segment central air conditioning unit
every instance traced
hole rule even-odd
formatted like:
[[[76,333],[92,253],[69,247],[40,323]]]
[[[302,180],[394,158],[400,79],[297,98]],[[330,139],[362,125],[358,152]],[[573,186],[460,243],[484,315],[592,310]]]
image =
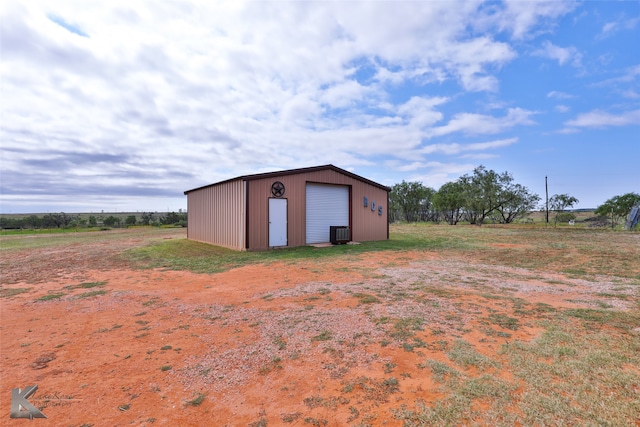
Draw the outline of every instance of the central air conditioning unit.
[[[350,232],[350,228],[347,226],[330,226],[330,242],[335,245],[338,244],[344,244],[348,243],[351,239]]]

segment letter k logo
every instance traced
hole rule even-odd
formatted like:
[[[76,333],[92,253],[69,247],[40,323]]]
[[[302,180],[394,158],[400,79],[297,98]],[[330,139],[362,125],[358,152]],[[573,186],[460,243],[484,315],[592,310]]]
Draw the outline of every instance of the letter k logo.
[[[12,389],[12,397],[10,411],[10,418],[26,418],[30,419],[37,418],[47,418],[40,410],[28,402],[27,398],[34,394],[38,387],[37,385],[27,387],[22,391],[18,388]]]

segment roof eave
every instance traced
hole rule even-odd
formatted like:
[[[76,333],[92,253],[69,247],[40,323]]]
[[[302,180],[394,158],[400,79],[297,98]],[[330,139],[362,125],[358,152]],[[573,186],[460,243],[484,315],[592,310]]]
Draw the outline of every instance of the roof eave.
[[[352,178],[384,190],[390,192],[391,188],[380,184],[330,164],[318,166],[294,169],[255,174],[241,176],[211,184],[185,191],[184,194],[186,195],[191,192],[237,180],[249,181],[278,176],[293,175],[303,173],[314,172],[329,169]]]

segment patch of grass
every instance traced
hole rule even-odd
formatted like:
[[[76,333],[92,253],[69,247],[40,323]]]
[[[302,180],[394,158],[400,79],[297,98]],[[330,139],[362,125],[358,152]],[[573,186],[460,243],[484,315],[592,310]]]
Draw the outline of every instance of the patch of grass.
[[[201,376],[206,378],[209,374],[211,370],[211,367],[206,367],[199,365],[198,368],[198,372]]]
[[[266,418],[262,418],[257,421],[248,424],[248,427],[267,427],[267,420]]]
[[[360,415],[360,411],[355,407],[350,405],[349,410],[351,414],[347,420],[347,422],[351,422],[356,420],[359,416]]]
[[[381,386],[389,393],[393,393],[398,391],[399,389],[399,381],[394,377],[389,377],[381,382]]]
[[[150,306],[158,303],[159,301],[160,303],[160,298],[156,297],[155,297],[141,304],[144,306]]]
[[[605,274],[640,279],[640,266],[637,262],[637,254],[633,251],[619,251],[620,244],[631,245],[635,244],[626,233],[607,233],[580,227],[544,229],[544,223],[538,222],[534,227],[515,224],[497,227],[487,225],[482,227],[448,226],[420,223],[390,225],[390,239],[376,242],[363,242],[359,245],[340,245],[330,248],[317,248],[309,247],[287,248],[276,251],[240,252],[184,239],[156,240],[149,245],[128,250],[123,254],[124,258],[139,268],[164,268],[202,273],[214,273],[245,265],[278,262],[294,263],[300,260],[343,258],[369,252],[418,250],[423,251],[436,250],[444,256],[453,255],[491,264],[560,273],[564,271],[584,277],[593,274]],[[573,265],[567,265],[565,254],[576,250],[589,259]],[[527,249],[525,257],[521,249],[497,247],[506,241]],[[455,296],[456,292],[441,296],[446,297]]]
[[[287,413],[281,414],[281,418],[282,422],[287,423],[292,423],[299,419],[300,418],[302,414],[299,412],[294,412],[292,413]]]
[[[64,293],[52,293],[40,297],[35,299],[35,301],[48,301],[61,299],[61,298],[67,294]]]
[[[438,287],[428,286],[420,289],[423,290],[423,291],[441,298],[454,298],[460,295],[456,292],[451,290]]]
[[[162,347],[161,346],[160,350],[171,350],[172,348],[172,346],[170,345],[166,345]]]
[[[108,282],[106,281],[99,281],[97,282],[84,282],[77,285],[69,285],[64,287],[64,289],[68,290],[81,289],[90,289],[92,288],[105,286]]]
[[[493,324],[496,324],[501,327],[507,329],[516,331],[519,327],[519,323],[518,319],[499,313],[491,313],[488,317],[488,321]]]
[[[202,393],[197,393],[195,397],[192,399],[185,402],[189,406],[198,406],[202,404],[206,398],[206,394]]]
[[[461,366],[467,368],[473,366],[479,369],[486,369],[490,367],[496,367],[497,363],[493,361],[489,358],[477,352],[473,346],[467,342],[461,339],[459,339],[454,342],[452,347],[447,353],[449,359]]]
[[[356,396],[362,397],[365,401],[374,402],[377,404],[387,402],[391,394],[399,392],[399,383],[398,379],[394,377],[378,380],[363,376],[345,384],[341,390],[344,393],[356,393]]]
[[[285,350],[287,346],[287,344],[283,337],[282,336],[278,336],[274,338],[272,342],[278,349],[279,350]]]
[[[435,380],[439,382],[443,382],[446,378],[455,377],[459,377],[460,375],[459,371],[451,367],[447,364],[443,362],[437,361],[432,359],[428,359],[425,363],[416,365],[421,369],[430,368],[432,374]]]
[[[389,362],[384,364],[384,372],[387,373],[391,373],[395,367],[397,367],[398,366],[394,363]]]
[[[303,401],[306,406],[310,409],[311,409],[322,406],[325,400],[323,397],[316,395],[315,396],[311,396],[304,399]]]
[[[553,313],[557,311],[557,309],[549,304],[539,302],[537,303],[536,303],[532,309],[533,312],[537,314],[548,313]]]
[[[372,295],[364,293],[355,293],[352,295],[358,299],[360,304],[370,304],[379,303],[380,301],[378,298]]]
[[[172,366],[170,365],[164,365],[160,368],[162,372],[163,371],[167,371],[172,369]]]
[[[413,410],[404,405],[392,411],[395,418],[404,421],[404,426],[427,426],[436,425],[440,426],[475,425],[479,420],[479,425],[496,425],[507,426],[516,424],[514,417],[506,410],[512,402],[512,393],[518,388],[513,384],[490,375],[484,375],[478,378],[464,379],[452,376],[446,384],[449,388],[447,396],[432,402],[417,401]],[[474,402],[483,401],[489,407],[480,411],[474,408]],[[445,369],[440,364],[432,366],[441,366],[437,369]]]
[[[311,341],[327,341],[332,339],[333,335],[330,331],[324,329],[321,333],[311,338]]]
[[[409,317],[396,320],[393,326],[393,331],[389,333],[392,338],[399,340],[406,340],[414,336],[416,331],[420,331],[423,330],[423,326],[424,320],[418,317]]]
[[[266,375],[275,370],[280,370],[284,368],[281,364],[282,360],[280,357],[273,357],[268,363],[264,365],[260,368],[259,373],[261,375]]]
[[[513,384],[490,375],[483,375],[478,378],[472,378],[466,381],[464,381],[458,392],[463,396],[469,399],[488,399],[486,398],[497,400],[510,401],[510,393],[516,389],[517,387]]]
[[[632,311],[622,311],[584,308],[576,308],[562,311],[564,315],[579,319],[588,323],[586,324],[596,324],[596,325],[612,327],[628,331],[636,327],[640,324],[640,311],[636,310]]]
[[[186,239],[173,239],[153,242],[149,245],[128,250],[123,254],[124,258],[139,268],[163,268],[177,270],[187,270],[197,273],[216,273],[246,265],[276,262],[295,262],[299,260],[342,258],[346,256],[369,252],[386,251],[401,251],[414,249],[425,250],[460,248],[466,247],[465,241],[446,233],[432,234],[429,227],[416,227],[412,225],[405,228],[398,228],[391,239],[373,242],[363,242],[358,245],[340,245],[330,248],[301,247],[280,249],[276,251],[236,251]]]
[[[416,348],[426,348],[427,346],[426,342],[418,338],[414,338],[412,342],[406,342],[402,343],[402,347],[405,351],[410,352],[414,352],[412,351]]]
[[[4,287],[0,288],[0,298],[9,298],[20,294],[29,292],[32,288],[7,288]]]
[[[579,322],[573,321],[549,325],[548,329],[535,341],[527,343],[517,341],[503,347],[502,353],[508,360],[510,370],[522,386],[522,395],[528,398],[515,401],[517,409],[522,415],[518,422],[522,425],[579,424],[626,426],[640,414],[640,403],[634,390],[640,382],[640,373],[624,366],[640,366],[640,340],[628,338],[625,332],[610,328],[595,329],[591,327],[594,315],[599,322],[600,314],[579,311],[588,320]]]
[[[108,293],[108,291],[104,290],[96,290],[94,291],[86,292],[81,294],[76,297],[79,298],[88,298],[96,296],[104,295]]]
[[[311,417],[307,417],[303,420],[305,424],[309,424],[315,427],[321,427],[326,426],[328,425],[328,421],[324,419],[318,419]]]

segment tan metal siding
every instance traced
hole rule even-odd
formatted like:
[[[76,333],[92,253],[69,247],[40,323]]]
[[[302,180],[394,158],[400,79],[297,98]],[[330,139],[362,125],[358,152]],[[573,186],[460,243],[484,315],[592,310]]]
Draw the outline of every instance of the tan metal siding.
[[[316,183],[346,185],[351,187],[351,213],[352,241],[363,241],[384,240],[388,238],[387,203],[387,191],[329,169],[291,175],[273,176],[263,179],[256,179],[248,182],[247,249],[252,250],[268,249],[268,200],[271,196],[271,185],[276,181],[282,182],[285,186],[285,193],[283,197],[288,199],[288,246],[301,246],[306,244],[306,219],[305,215],[306,197],[306,182]],[[383,214],[378,216],[377,207],[375,212],[363,207],[363,200],[364,196],[378,205],[383,205]]]
[[[241,180],[236,180],[192,191],[187,194],[188,218],[188,238],[194,240],[238,250],[245,250],[245,183]]]
[[[355,241],[369,241],[384,240],[388,239],[388,218],[387,213],[388,207],[387,192],[379,188],[367,184],[360,181],[355,180],[352,189],[352,239]],[[371,211],[371,202],[375,202],[376,206],[375,211]],[[379,205],[383,208],[382,215],[377,214]],[[364,207],[363,201],[366,196],[368,200],[368,206]]]

